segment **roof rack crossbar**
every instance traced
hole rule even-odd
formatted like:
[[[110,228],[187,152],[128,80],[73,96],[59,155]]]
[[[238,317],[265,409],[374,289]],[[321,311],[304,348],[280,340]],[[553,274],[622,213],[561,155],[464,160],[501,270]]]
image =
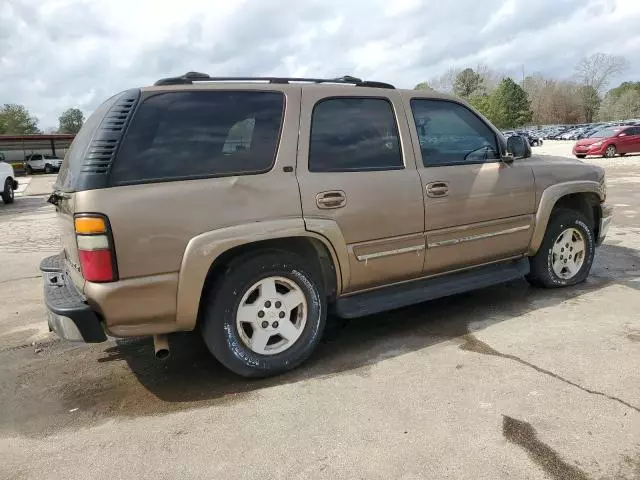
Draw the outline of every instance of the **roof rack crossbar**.
[[[314,83],[318,84],[323,83],[347,84],[366,87],[395,89],[393,85],[387,83],[375,81],[363,81],[362,79],[350,76],[346,76],[335,78],[317,78],[293,77],[212,77],[207,74],[198,72],[188,72],[181,76],[164,78],[156,81],[154,85],[159,86],[169,85],[192,84],[195,82],[239,82],[243,81],[252,82],[266,82],[276,84],[303,83]]]

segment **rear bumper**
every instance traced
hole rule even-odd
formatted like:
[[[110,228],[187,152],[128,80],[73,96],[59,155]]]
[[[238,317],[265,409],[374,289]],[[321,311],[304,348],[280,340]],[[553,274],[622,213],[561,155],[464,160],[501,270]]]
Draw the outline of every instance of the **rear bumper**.
[[[50,328],[59,336],[65,340],[92,343],[106,342],[107,337],[100,319],[87,303],[86,300],[63,270],[60,256],[53,256],[42,260],[41,269],[43,273],[44,289],[44,300],[49,314],[48,323]]]
[[[605,204],[601,204],[601,213],[600,222],[599,226],[598,233],[597,245],[601,245],[605,239],[607,233],[613,216],[613,207]]]

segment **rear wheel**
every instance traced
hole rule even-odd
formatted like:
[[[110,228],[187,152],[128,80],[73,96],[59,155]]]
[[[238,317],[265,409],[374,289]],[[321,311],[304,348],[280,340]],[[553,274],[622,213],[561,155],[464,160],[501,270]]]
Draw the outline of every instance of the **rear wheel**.
[[[586,158],[586,155],[581,154],[577,154],[576,157],[580,159],[582,159]]]
[[[549,288],[574,285],[585,280],[589,273],[593,262],[595,251],[595,245],[594,234],[588,219],[580,211],[565,209],[558,209],[552,213],[542,244],[536,254],[530,258],[530,272],[527,278],[534,285]]]
[[[310,356],[320,339],[326,322],[326,297],[320,275],[300,256],[285,252],[270,251],[239,258],[231,263],[226,273],[212,290],[205,294],[201,327],[204,340],[211,353],[226,367],[237,374],[247,377],[264,377],[280,374],[297,367]]]
[[[5,204],[9,204],[13,203],[14,199],[14,183],[13,179],[9,177],[5,181],[4,187],[1,196]]]
[[[609,145],[606,149],[604,155],[604,157],[608,158],[612,158],[615,157],[616,153],[616,147],[613,145]]]

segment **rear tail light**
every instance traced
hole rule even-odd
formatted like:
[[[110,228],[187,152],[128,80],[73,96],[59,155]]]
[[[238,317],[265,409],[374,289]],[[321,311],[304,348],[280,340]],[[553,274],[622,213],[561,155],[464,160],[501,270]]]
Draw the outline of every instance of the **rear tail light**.
[[[75,217],[74,222],[80,265],[84,279],[93,282],[109,282],[117,280],[115,257],[109,223],[105,216],[93,214],[82,214]]]

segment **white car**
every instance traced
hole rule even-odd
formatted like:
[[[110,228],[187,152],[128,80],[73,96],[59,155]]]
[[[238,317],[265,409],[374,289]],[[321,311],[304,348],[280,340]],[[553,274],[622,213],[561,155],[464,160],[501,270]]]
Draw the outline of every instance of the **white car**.
[[[14,199],[14,191],[18,188],[18,183],[15,179],[14,171],[12,166],[10,164],[0,161],[0,195],[4,203],[7,204],[13,203]]]
[[[53,155],[41,154],[32,154],[25,157],[24,165],[27,175],[37,171],[42,171],[46,173],[52,173],[59,170],[63,160]]]

